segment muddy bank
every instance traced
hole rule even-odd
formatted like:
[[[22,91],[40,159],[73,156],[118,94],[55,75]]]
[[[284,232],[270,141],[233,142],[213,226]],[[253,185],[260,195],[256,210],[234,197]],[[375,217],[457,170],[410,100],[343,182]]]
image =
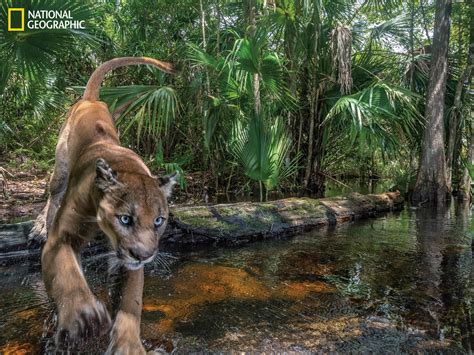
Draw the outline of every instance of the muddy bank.
[[[404,200],[399,193],[386,193],[375,195],[364,195],[353,193],[348,196],[322,199],[300,198],[290,198],[268,202],[254,203],[250,202],[204,206],[179,206],[171,209],[170,223],[161,241],[162,250],[176,249],[199,245],[237,245],[257,240],[276,237],[289,236],[299,232],[321,226],[337,224],[359,219],[377,216],[381,213],[403,209]],[[10,264],[39,256],[39,246],[28,246],[27,237],[33,221],[28,221],[20,223],[0,225],[0,264]],[[100,243],[94,243],[88,253],[95,253],[105,249]]]

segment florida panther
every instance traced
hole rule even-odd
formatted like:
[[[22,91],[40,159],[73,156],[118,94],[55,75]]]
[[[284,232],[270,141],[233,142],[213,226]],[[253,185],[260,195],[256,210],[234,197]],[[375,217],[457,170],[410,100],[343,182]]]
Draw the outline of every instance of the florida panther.
[[[48,293],[54,300],[58,311],[58,323],[57,338],[77,339],[86,336],[103,334],[111,330],[109,353],[133,354],[146,353],[140,339],[140,326],[144,272],[142,267],[155,258],[160,237],[164,232],[168,217],[168,198],[176,181],[176,176],[159,179],[155,178],[137,154],[121,145],[113,119],[106,104],[99,101],[99,89],[106,73],[114,68],[138,64],[149,64],[169,73],[174,72],[171,65],[152,58],[142,57],[126,57],[113,59],[104,63],[95,70],[88,82],[82,99],[73,105],[61,130],[56,150],[54,171],[50,180],[50,194],[46,207],[37,219],[29,238],[46,240],[42,253],[42,269],[44,282]],[[94,237],[100,229],[106,236],[124,270],[121,304],[113,324],[105,306],[91,291],[82,272],[79,254],[82,247]]]

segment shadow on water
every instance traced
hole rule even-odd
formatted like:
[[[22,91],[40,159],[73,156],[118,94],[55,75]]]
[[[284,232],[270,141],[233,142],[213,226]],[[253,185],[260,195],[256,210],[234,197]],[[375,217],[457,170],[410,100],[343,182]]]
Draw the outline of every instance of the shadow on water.
[[[453,205],[447,210],[435,212],[425,209],[412,209],[378,218],[309,232],[290,239],[266,241],[235,248],[203,250],[176,255],[178,259],[170,259],[170,271],[162,270],[159,263],[147,269],[145,285],[142,324],[142,335],[149,349],[158,348],[168,351],[304,351],[311,350],[344,352],[348,351],[401,352],[416,351],[469,352],[474,348],[472,305],[473,283],[472,237],[473,233],[472,216],[468,205]],[[53,309],[44,292],[38,265],[17,265],[1,268],[0,290],[3,297],[0,306],[0,354],[11,351],[44,352],[53,349],[52,339],[55,319]],[[106,262],[103,257],[85,260],[86,273],[96,293],[105,299]],[[86,352],[106,350],[106,339],[100,339],[93,343],[89,341],[79,347]]]

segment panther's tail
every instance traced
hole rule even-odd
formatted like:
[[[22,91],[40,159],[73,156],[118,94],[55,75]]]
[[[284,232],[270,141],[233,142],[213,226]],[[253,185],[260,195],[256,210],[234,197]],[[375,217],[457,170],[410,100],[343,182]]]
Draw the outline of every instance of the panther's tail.
[[[152,65],[168,73],[173,73],[174,71],[173,66],[169,63],[164,62],[148,57],[120,57],[108,61],[99,66],[93,73],[89,79],[83,96],[83,99],[90,101],[97,101],[99,98],[99,93],[101,84],[106,74],[110,71],[116,68],[131,65],[145,64]]]

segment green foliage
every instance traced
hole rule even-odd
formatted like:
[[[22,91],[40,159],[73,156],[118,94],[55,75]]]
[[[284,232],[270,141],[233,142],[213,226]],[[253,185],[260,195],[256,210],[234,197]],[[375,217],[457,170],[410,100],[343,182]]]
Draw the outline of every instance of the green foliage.
[[[246,176],[253,180],[263,183],[268,190],[272,189],[278,185],[282,180],[289,177],[296,171],[297,165],[297,158],[290,162],[285,162],[291,147],[291,141],[285,131],[281,118],[277,118],[272,125],[267,124],[261,116],[253,116],[245,126],[241,121],[236,121],[232,134],[230,150],[242,167]]]
[[[172,87],[166,86],[140,86],[136,85],[102,89],[101,94],[101,99],[108,103],[112,112],[117,109],[123,106],[127,107],[120,116],[117,121],[117,125],[123,128],[123,134],[127,134],[133,126],[135,127],[137,143],[143,134],[155,136],[166,135],[171,126],[179,113],[179,100],[176,92]]]
[[[8,73],[12,74],[12,67],[28,81],[44,79],[54,66],[57,59],[66,54],[81,40],[81,45],[87,44],[97,46],[99,40],[87,31],[74,30],[70,29],[32,30],[25,26],[25,32],[7,32],[7,26],[3,25],[0,28],[0,56],[5,67],[2,70],[0,85],[0,93],[4,90],[9,77]],[[0,3],[0,23],[7,24],[7,9],[13,7],[22,7],[27,12],[31,10],[42,10],[46,9],[58,11],[69,10],[74,15],[74,19],[86,21],[87,26],[91,26],[94,12],[100,10],[87,1],[67,0],[62,1],[50,0],[33,0],[25,1],[7,0]]]
[[[113,57],[146,55],[171,62],[179,69],[176,75],[171,76],[145,66],[119,69],[107,76],[100,96],[114,113],[120,112],[117,122],[122,142],[150,161],[152,168],[169,173],[180,170],[183,185],[185,173],[203,172],[219,191],[249,179],[260,182],[268,189],[303,185],[308,171],[312,178],[338,174],[390,176],[406,182],[411,178],[422,140],[424,100],[428,80],[432,23],[433,3],[414,1],[413,14],[411,7],[399,0],[305,0],[256,1],[255,18],[250,19],[249,2],[203,1],[204,14],[192,0],[130,0],[124,1],[30,0],[26,1],[6,0],[0,4],[0,22],[6,23],[7,7],[17,6],[32,9],[72,10],[75,19],[86,19],[86,31],[61,30],[10,32],[0,27],[0,147],[2,157],[17,153],[51,165],[57,134],[69,106],[78,99],[78,88],[84,86],[93,70],[102,62]],[[470,17],[467,4],[455,3],[448,91],[446,98],[447,112],[452,113],[456,84],[467,61]],[[469,114],[471,95],[464,89],[458,128],[459,156],[465,160],[470,133]],[[254,80],[257,76],[260,88],[261,116],[254,116],[256,98]],[[351,52],[332,51],[342,39],[351,45]],[[341,94],[340,73],[345,70],[346,85],[347,94]],[[344,29],[345,36],[337,43],[337,29]]]
[[[340,97],[330,109],[323,124],[332,124],[332,129],[344,132],[344,138],[348,138],[353,146],[357,141],[361,149],[372,151],[381,146],[383,154],[393,158],[400,153],[400,143],[407,137],[415,136],[418,123],[421,119],[413,104],[418,95],[407,90],[382,83],[378,83],[353,94]]]
[[[467,169],[468,169],[471,180],[474,181],[474,164],[467,164]]]
[[[186,157],[182,157],[175,162],[166,162],[164,157],[163,148],[160,140],[155,156],[155,158],[150,163],[151,166],[156,169],[160,169],[164,170],[165,174],[169,175],[174,173],[178,173],[178,182],[183,190],[186,186],[185,173],[182,166],[188,162]]]
[[[92,48],[96,49],[100,41],[92,31],[65,30],[31,30],[25,25],[25,32],[7,32],[7,9],[11,7],[20,7],[25,9],[25,13],[30,10],[70,10],[76,20],[84,20],[88,28],[95,28],[94,17],[101,12],[89,2],[70,0],[63,1],[49,0],[22,1],[10,0],[0,3],[0,22],[5,25],[0,26],[0,94],[2,103],[0,107],[0,131],[2,152],[20,152],[31,156],[38,161],[53,161],[56,138],[61,122],[60,118],[64,115],[73,98],[66,93],[63,77],[70,74],[64,62],[78,54]],[[82,65],[88,63],[82,60]],[[71,85],[71,79],[66,84]],[[76,73],[78,68],[73,68]]]

